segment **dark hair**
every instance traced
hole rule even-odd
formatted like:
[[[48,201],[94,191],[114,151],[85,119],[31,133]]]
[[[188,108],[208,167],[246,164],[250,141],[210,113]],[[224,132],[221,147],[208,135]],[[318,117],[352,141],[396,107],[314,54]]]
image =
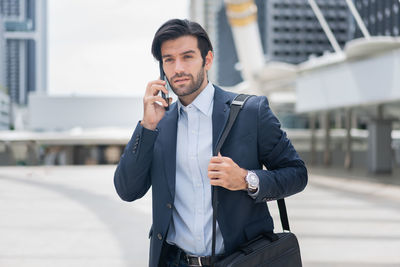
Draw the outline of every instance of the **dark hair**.
[[[154,57],[159,61],[161,60],[161,47],[162,43],[168,40],[173,40],[183,36],[191,35],[192,36],[197,37],[199,50],[203,59],[203,63],[205,62],[205,58],[208,52],[209,51],[213,51],[212,45],[208,36],[205,30],[198,23],[184,19],[185,20],[177,19],[171,19],[164,23],[157,31],[153,39],[151,51]]]

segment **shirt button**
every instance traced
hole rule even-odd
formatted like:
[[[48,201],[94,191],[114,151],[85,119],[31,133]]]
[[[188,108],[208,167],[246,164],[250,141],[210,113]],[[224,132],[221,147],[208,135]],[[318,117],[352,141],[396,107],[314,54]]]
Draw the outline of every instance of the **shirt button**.
[[[162,236],[159,232],[157,235],[157,238],[160,240],[162,240]]]
[[[166,204],[166,205],[168,209],[172,209],[172,205],[169,203]]]

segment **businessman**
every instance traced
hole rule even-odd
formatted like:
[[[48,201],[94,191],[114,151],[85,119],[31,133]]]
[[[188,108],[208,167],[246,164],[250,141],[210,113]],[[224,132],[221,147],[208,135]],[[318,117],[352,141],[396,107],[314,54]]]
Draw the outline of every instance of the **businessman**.
[[[273,222],[265,202],[289,196],[303,190],[307,183],[307,171],[305,165],[280,127],[280,123],[270,110],[267,98],[263,96],[251,97],[245,104],[218,155],[213,156],[213,152],[227,121],[231,103],[236,94],[225,91],[209,82],[207,74],[213,64],[213,49],[207,33],[199,24],[186,20],[173,19],[166,22],[156,31],[152,45],[152,53],[156,60],[161,61],[167,79],[178,100],[174,103],[170,104],[159,95],[160,91],[167,93],[166,82],[162,80],[155,80],[148,83],[143,100],[144,106],[144,113],[122,155],[114,176],[114,182],[117,193],[124,201],[132,201],[143,197],[151,186],[153,195],[152,202],[153,223],[150,232],[150,247],[149,266],[209,266],[212,240],[212,205],[211,184],[218,188],[218,210],[216,236],[216,252],[218,256],[229,255],[239,246],[263,232],[273,231]]]

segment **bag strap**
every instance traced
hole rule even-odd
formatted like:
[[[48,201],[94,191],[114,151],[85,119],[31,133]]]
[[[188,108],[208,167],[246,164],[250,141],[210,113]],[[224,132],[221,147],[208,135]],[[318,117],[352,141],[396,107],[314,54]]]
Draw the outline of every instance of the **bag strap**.
[[[219,140],[214,152],[214,156],[218,155],[222,146],[230,131],[240,111],[243,107],[245,103],[252,95],[240,94],[235,97],[230,106],[230,112],[227,124]],[[218,191],[216,186],[212,186],[212,200],[213,214],[212,237],[212,249],[211,266],[215,266],[214,265],[216,259],[215,255],[216,237],[216,220],[218,212]],[[280,217],[281,222],[283,230],[290,231],[289,223],[287,213],[286,207],[284,198],[277,200]]]
[[[214,152],[214,156],[217,156],[231,129],[235,121],[237,116],[247,100],[251,97],[251,95],[241,94],[240,94],[235,97],[230,106],[230,112],[227,124],[219,140],[215,150]]]
[[[290,230],[288,218],[287,211],[284,198],[277,200],[280,217],[281,222],[283,231],[287,231],[290,232]]]
[[[219,140],[213,155],[217,156],[235,121],[240,111],[243,107],[245,103],[252,95],[240,94],[235,97],[230,106],[230,112],[227,124]],[[217,214],[218,200],[217,187],[212,185],[212,196],[213,218],[213,224],[212,228],[213,232],[212,237],[212,252],[211,265],[213,266],[215,259],[216,231],[216,222]]]

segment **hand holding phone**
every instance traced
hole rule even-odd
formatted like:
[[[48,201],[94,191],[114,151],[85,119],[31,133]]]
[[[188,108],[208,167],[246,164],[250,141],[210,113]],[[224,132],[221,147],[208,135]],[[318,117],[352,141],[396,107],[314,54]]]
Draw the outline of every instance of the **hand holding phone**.
[[[159,65],[160,75],[160,79],[166,81],[166,87],[168,91],[168,82],[166,78],[165,77],[165,72],[164,74],[162,62],[160,59]],[[167,110],[169,110],[169,94],[165,94],[162,90],[161,92],[161,95],[163,99],[167,102],[168,106],[164,108]]]
[[[160,64],[160,79],[155,80],[151,81],[147,84],[146,91],[143,100],[144,105],[143,106],[144,109],[143,118],[141,121],[141,125],[146,128],[151,130],[155,130],[159,122],[163,117],[172,99],[169,98],[168,89],[169,85],[167,80],[163,71],[162,64]],[[160,90],[162,94],[160,95]]]

